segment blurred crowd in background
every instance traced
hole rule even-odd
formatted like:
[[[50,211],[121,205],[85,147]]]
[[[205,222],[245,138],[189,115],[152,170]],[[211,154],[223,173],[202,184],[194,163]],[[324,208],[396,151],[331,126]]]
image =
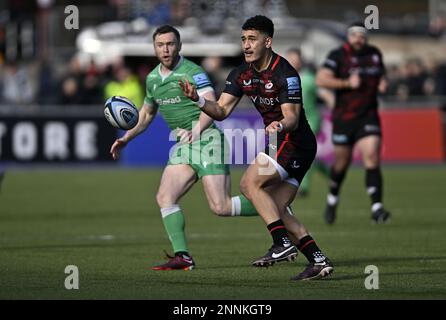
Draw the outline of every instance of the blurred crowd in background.
[[[99,67],[92,61],[87,67],[81,67],[78,59],[74,56],[67,64],[65,69],[60,75],[56,75],[50,63],[44,63],[38,66],[23,65],[12,62],[3,64],[1,68],[1,103],[25,105],[35,103],[43,105],[90,105],[103,103],[106,98],[115,95],[123,95],[134,101],[136,105],[141,106],[144,98],[145,77],[152,69],[143,64],[132,67],[125,64],[124,60],[120,60],[113,64],[103,67]],[[432,96],[446,96],[446,63],[426,65],[419,58],[408,61],[401,65],[392,65],[387,67],[389,87],[385,95],[399,101],[406,101],[413,98],[420,98]],[[208,73],[218,93],[222,91],[224,84],[224,80],[228,72],[228,68],[223,68],[224,59],[220,57],[207,57],[201,60],[201,64]],[[315,71],[315,66],[309,68]]]
[[[18,49],[22,56],[13,59],[14,54],[7,50],[8,26],[11,21],[16,23],[21,29],[22,40],[26,37],[27,21],[35,23],[32,29],[37,30],[55,7],[55,0],[37,0],[30,6],[30,1],[20,0],[9,0],[0,5],[0,104],[19,105],[89,105],[102,104],[106,98],[116,94],[123,95],[134,101],[140,107],[144,97],[145,77],[157,63],[152,59],[149,64],[143,59],[136,60],[118,59],[107,65],[97,65],[93,59],[88,63],[83,63],[77,58],[74,44],[61,54],[56,54],[58,59],[51,59],[45,50],[37,50],[38,46],[35,42],[49,41],[37,35],[30,50],[22,44]],[[444,60],[425,57],[414,57],[387,66],[389,86],[386,96],[398,101],[438,96],[446,96],[446,55]],[[207,10],[207,2],[187,0],[163,1],[131,0],[98,0],[90,2],[103,9],[99,18],[92,19],[97,23],[142,18],[146,19],[150,25],[159,25],[167,23],[180,26],[193,15],[199,15]],[[222,90],[225,78],[231,66],[225,58],[216,56],[194,58],[209,74],[218,92]],[[259,11],[286,10],[282,7],[287,1],[248,1],[244,2],[232,1],[232,5],[220,7],[221,15],[238,15],[237,6],[245,6],[244,14],[254,14]],[[439,41],[445,41],[446,20],[444,16],[437,16],[425,28],[425,37],[435,38]],[[219,29],[222,19],[217,19],[213,16],[202,15],[210,20],[202,25],[211,33]],[[70,5],[61,0],[59,5]],[[317,66],[307,66],[315,71]],[[214,6],[212,10],[219,10],[219,6]],[[27,58],[26,50],[32,51]]]

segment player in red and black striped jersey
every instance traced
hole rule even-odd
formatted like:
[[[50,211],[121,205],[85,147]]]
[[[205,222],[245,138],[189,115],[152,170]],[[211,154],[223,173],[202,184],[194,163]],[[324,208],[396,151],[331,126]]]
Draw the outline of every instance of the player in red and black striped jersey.
[[[247,20],[242,27],[242,47],[245,57],[245,63],[233,70],[228,76],[225,89],[216,103],[199,97],[194,87],[187,82],[181,83],[185,95],[191,98],[207,114],[217,120],[222,120],[229,116],[244,94],[248,96],[263,118],[265,130],[269,135],[268,150],[260,153],[246,171],[240,183],[241,191],[253,204],[266,223],[273,239],[273,245],[266,255],[252,262],[256,266],[267,266],[297,254],[296,250],[289,238],[294,238],[293,242],[310,262],[306,269],[293,279],[302,280],[325,276],[333,272],[333,266],[321,251],[306,229],[287,208],[294,199],[301,181],[314,160],[317,146],[315,138],[306,119],[302,105],[301,84],[298,73],[286,60],[272,51],[272,41],[274,26],[271,20],[263,16],[256,16]]]
[[[283,119],[282,106],[285,104],[302,105],[302,95],[300,78],[296,70],[289,64],[287,60],[273,52],[272,52],[270,64],[263,71],[257,71],[255,67],[252,63],[244,63],[232,71],[227,78],[225,88],[223,92],[239,98],[245,95],[249,97],[258,111],[262,116],[265,128]],[[284,131],[277,132],[278,143],[277,158],[279,162],[284,168],[289,167],[287,170],[293,171],[286,154],[280,155],[291,147],[287,147],[285,142],[289,142],[309,154],[309,159],[313,157],[316,151],[317,145],[314,135],[307,121],[304,109],[300,108],[296,126],[297,127]],[[300,182],[305,174],[306,170],[297,170],[303,172],[291,173]],[[283,146],[282,150],[279,146]]]
[[[372,206],[372,220],[376,222],[385,222],[391,215],[383,208],[382,199],[382,177],[380,167],[381,128],[378,112],[377,96],[379,92],[384,92],[386,88],[385,71],[382,55],[378,48],[367,44],[367,31],[362,23],[354,23],[349,27],[347,40],[341,47],[330,52],[322,67],[318,72],[316,81],[319,86],[335,90],[336,96],[336,101],[333,113],[333,128],[332,139],[334,146],[335,162],[331,170],[330,192],[327,198],[327,207],[325,213],[325,219],[328,224],[334,224],[340,188],[351,161],[353,148],[356,144],[362,155],[363,162],[366,169],[366,183],[367,191],[371,198]]]

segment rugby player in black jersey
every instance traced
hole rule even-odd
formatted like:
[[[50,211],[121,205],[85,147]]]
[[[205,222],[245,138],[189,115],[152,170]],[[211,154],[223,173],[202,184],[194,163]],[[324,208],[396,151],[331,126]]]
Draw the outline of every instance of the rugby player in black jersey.
[[[186,96],[193,100],[207,114],[217,120],[223,120],[229,116],[243,95],[247,95],[263,118],[266,133],[270,136],[266,152],[258,154],[255,160],[247,169],[240,183],[241,192],[251,201],[264,220],[273,239],[273,245],[266,254],[253,262],[253,266],[265,266],[294,257],[298,253],[294,243],[310,262],[303,272],[292,278],[294,280],[306,280],[325,276],[333,272],[333,265],[318,247],[306,229],[287,208],[294,199],[301,181],[314,160],[317,146],[315,138],[307,122],[302,104],[300,81],[298,73],[286,60],[272,51],[272,42],[274,26],[271,20],[264,16],[256,16],[247,20],[242,27],[242,47],[246,61],[230,73],[227,79],[225,88],[218,101],[210,101],[199,97],[194,87],[187,81],[180,83]]]
[[[367,191],[371,199],[371,220],[377,223],[387,221],[391,214],[384,209],[382,201],[383,184],[380,163],[381,130],[377,98],[378,92],[384,92],[387,85],[382,55],[376,47],[367,44],[367,31],[362,23],[354,23],[348,29],[347,41],[340,47],[330,52],[324,64],[318,72],[316,81],[319,86],[335,90],[336,101],[333,113],[333,128],[332,139],[334,146],[335,162],[331,169],[330,180],[330,186],[325,213],[325,219],[328,224],[333,224],[336,217],[336,210],[339,200],[339,191],[351,161],[353,148],[356,145],[361,153],[364,166],[366,170],[365,180]]]

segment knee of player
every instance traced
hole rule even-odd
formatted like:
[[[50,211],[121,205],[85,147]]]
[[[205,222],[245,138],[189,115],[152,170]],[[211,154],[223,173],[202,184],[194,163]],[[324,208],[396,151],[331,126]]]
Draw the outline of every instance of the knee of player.
[[[220,216],[230,216],[231,214],[231,208],[226,205],[225,203],[221,202],[213,202],[209,204],[211,210],[215,215]]]
[[[246,198],[251,199],[252,189],[252,187],[247,179],[242,179],[240,182],[240,190],[241,192]]]
[[[347,170],[349,166],[350,162],[350,158],[337,158],[333,167],[335,171],[340,172]]]
[[[369,153],[371,154],[367,154],[365,158],[365,166],[368,168],[375,168],[380,165],[379,164],[380,162],[379,155],[375,153]]]
[[[161,192],[159,190],[156,196],[156,200],[160,208],[163,208],[171,205],[175,203],[171,197],[167,194],[165,192]]]

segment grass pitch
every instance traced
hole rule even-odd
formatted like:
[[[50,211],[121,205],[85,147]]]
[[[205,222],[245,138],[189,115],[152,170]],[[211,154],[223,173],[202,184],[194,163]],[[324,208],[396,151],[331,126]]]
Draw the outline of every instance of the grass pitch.
[[[344,184],[337,223],[333,226],[325,225],[322,218],[326,193],[326,182],[315,174],[310,197],[294,201],[294,211],[312,232],[319,245],[335,264],[335,272],[329,279],[305,282],[292,282],[288,279],[302,270],[307,262],[301,253],[295,263],[281,263],[267,269],[257,269],[249,266],[252,259],[265,253],[270,244],[270,238],[262,221],[259,217],[218,218],[210,212],[200,184],[196,185],[180,202],[185,214],[190,247],[198,268],[193,271],[156,272],[149,269],[152,265],[163,261],[163,249],[171,251],[155,200],[161,170],[45,170],[8,172],[0,196],[0,299],[431,299],[444,299],[446,295],[446,173],[445,166],[384,167],[385,187],[385,203],[394,216],[389,225],[370,225],[369,200],[365,192],[363,170],[351,169]],[[66,290],[64,285],[66,265],[77,265],[80,275],[79,290]],[[376,265],[379,269],[379,290],[367,290],[364,285],[366,265]],[[242,170],[233,170],[233,189],[236,193]]]

